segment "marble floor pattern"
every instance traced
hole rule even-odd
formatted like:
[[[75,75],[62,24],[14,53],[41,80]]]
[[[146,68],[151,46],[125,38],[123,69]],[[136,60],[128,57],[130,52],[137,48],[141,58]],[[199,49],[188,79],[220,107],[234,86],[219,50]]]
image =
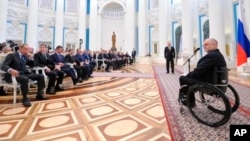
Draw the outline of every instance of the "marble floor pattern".
[[[10,91],[7,96],[0,96],[0,140],[9,141],[30,141],[32,140],[43,141],[114,141],[118,140],[125,141],[167,141],[171,140],[159,92],[151,65],[137,65],[125,66],[121,71],[113,71],[112,73],[94,72],[94,77],[74,87],[69,78],[64,82],[65,90],[54,95],[46,95],[51,99],[46,101],[38,101],[34,100],[35,96],[35,90],[31,90],[29,97],[32,101],[32,107],[26,108],[21,105],[21,95],[18,96],[17,104],[12,104],[12,95]]]

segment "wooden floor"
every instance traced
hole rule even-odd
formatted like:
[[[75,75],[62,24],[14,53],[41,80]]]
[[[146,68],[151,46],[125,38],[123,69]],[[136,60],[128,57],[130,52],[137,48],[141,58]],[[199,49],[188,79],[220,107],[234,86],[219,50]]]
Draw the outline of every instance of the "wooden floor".
[[[28,108],[23,107],[21,103],[21,97],[19,94],[17,104],[12,104],[12,92],[8,93],[8,96],[0,96],[0,140],[9,141],[50,140],[67,141],[71,140],[82,141],[113,141],[117,140],[130,141],[167,141],[171,139],[157,84],[155,79],[153,70],[151,65],[135,64],[134,65],[126,66],[121,70],[109,73],[101,72],[94,72],[94,77],[74,87],[70,79],[66,79],[63,84],[66,91],[59,92],[55,95],[47,95],[50,100],[44,101],[35,101],[35,90],[31,90],[29,96],[32,101],[32,106]],[[241,82],[242,84],[250,86],[250,77],[238,74],[235,70],[230,70],[230,80]]]

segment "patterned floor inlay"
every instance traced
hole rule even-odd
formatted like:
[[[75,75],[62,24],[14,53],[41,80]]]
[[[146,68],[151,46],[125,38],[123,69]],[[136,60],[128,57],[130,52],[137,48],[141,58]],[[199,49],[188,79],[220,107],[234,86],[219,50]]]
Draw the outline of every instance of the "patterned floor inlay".
[[[30,140],[59,141],[67,140],[84,141],[114,141],[118,140],[125,141],[139,141],[152,140],[166,141],[171,140],[157,85],[152,71],[152,67],[143,65],[136,66],[127,66],[122,70],[109,73],[95,72],[94,77],[74,87],[70,79],[67,77],[63,83],[65,91],[59,92],[55,95],[47,95],[50,100],[44,101],[36,101],[34,92],[29,95],[32,105],[30,108],[24,108],[20,102],[21,98],[19,95],[17,104],[12,104],[12,97],[10,92],[7,96],[0,97],[0,102],[5,104],[0,104],[0,140],[8,141],[26,141]]]

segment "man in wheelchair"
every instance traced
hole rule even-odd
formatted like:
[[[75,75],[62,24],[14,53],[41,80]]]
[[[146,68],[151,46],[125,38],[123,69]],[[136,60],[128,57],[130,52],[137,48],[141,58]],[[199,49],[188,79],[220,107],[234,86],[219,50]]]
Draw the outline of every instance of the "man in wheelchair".
[[[181,76],[179,79],[180,86],[179,95],[179,103],[180,101],[183,105],[187,105],[186,98],[189,87],[199,82],[203,82],[212,83],[213,79],[214,69],[218,67],[227,67],[226,62],[223,56],[219,50],[218,47],[218,43],[216,39],[212,38],[209,38],[204,41],[203,47],[207,54],[200,59],[197,64],[196,68],[194,68],[194,70],[190,72],[185,76]],[[191,95],[190,102],[192,107],[195,106],[195,100],[194,95]]]

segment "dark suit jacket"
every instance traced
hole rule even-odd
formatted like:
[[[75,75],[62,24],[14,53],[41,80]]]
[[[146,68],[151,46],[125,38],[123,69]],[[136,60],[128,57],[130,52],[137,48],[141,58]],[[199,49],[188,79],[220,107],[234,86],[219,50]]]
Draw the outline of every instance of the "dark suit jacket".
[[[136,51],[134,50],[133,49],[131,56],[134,58],[136,55]]]
[[[55,64],[52,59],[48,53],[46,53],[46,59],[41,52],[39,52],[34,55],[34,59],[36,66],[43,67],[47,66],[48,67],[52,70],[55,68]]]
[[[192,78],[199,81],[206,82],[212,82],[212,77],[214,72],[214,68],[217,67],[226,67],[226,62],[223,56],[217,48],[216,50],[208,52],[207,54],[198,61],[197,66],[194,70],[189,73],[188,73],[187,77]]]
[[[170,50],[168,47],[165,47],[164,54],[165,59],[171,60],[175,58],[175,51],[174,46],[173,48],[172,45]]]
[[[78,61],[74,55],[67,54],[65,57],[65,62],[72,63],[77,63],[77,65],[80,65],[80,61]]]
[[[61,54],[57,55],[59,54],[55,53],[51,55],[52,60],[57,64],[60,63],[65,63],[65,57]],[[59,57],[60,55],[60,59]]]
[[[18,52],[14,52],[16,53],[11,53],[7,55],[2,65],[2,69],[7,72],[10,68],[14,69],[25,75],[26,74],[30,74],[30,73],[27,69],[26,67],[22,68],[20,55],[19,54]],[[29,57],[25,56],[24,55],[24,60],[23,64],[24,66],[29,65],[30,67],[34,67],[35,65],[34,61],[27,58]],[[6,72],[5,79],[6,81],[10,82],[11,80],[11,74],[7,73]]]

